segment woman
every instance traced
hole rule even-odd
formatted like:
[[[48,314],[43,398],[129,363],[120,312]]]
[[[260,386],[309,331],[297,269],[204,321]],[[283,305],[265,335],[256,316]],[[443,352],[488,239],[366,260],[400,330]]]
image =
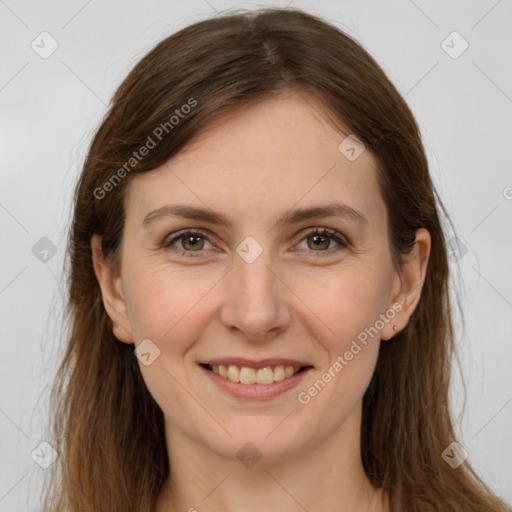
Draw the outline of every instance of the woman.
[[[108,113],[93,140],[76,192],[70,247],[70,295],[71,333],[55,390],[55,442],[60,458],[46,505],[48,511],[296,511],[505,511],[508,507],[491,493],[469,466],[464,449],[456,441],[448,405],[448,388],[453,344],[446,250],[436,198],[418,128],[408,106],[370,55],[354,40],[320,19],[297,10],[270,9],[207,20],[184,29],[165,40],[141,60],[118,89]]]

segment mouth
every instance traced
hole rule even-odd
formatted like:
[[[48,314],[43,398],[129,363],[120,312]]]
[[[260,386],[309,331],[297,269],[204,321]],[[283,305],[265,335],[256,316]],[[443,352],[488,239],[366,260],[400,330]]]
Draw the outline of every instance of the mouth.
[[[217,360],[199,364],[206,376],[221,390],[238,398],[261,399],[269,399],[277,396],[297,386],[309,371],[313,369],[312,365],[290,360],[279,360],[275,359],[256,362],[240,359],[232,359],[228,360]]]
[[[233,364],[201,364],[199,365],[224,379],[233,382],[247,385],[254,384],[266,385],[285,380],[291,378],[297,374],[311,368],[311,366],[289,365],[279,365],[258,367],[246,366],[241,366]]]

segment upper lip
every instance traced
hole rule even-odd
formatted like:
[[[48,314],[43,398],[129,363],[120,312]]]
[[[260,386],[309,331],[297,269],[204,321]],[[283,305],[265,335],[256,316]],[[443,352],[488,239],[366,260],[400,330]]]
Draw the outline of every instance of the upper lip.
[[[212,359],[202,362],[202,364],[209,365],[234,365],[241,367],[259,368],[282,365],[283,366],[294,366],[307,367],[312,365],[306,362],[291,359],[279,358],[268,358],[256,360],[252,360],[240,357],[222,357],[224,358]]]

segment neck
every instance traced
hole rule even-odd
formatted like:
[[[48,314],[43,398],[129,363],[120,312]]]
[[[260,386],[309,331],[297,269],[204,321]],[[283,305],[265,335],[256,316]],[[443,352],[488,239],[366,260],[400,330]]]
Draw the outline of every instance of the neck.
[[[335,510],[341,512],[385,512],[389,510],[383,493],[372,486],[363,469],[359,446],[360,410],[348,418],[340,429],[319,445],[299,452],[285,460],[273,461],[262,459],[251,467],[247,467],[237,459],[227,459],[186,436],[179,430],[166,428],[168,449],[170,456],[170,474],[162,488],[155,512],[201,511],[250,512],[265,510],[277,510],[284,512]]]

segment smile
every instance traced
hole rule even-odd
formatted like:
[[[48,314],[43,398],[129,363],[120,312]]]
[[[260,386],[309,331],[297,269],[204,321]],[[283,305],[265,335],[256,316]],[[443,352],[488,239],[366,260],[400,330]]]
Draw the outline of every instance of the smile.
[[[285,360],[268,360],[256,362],[238,359],[226,361],[217,360],[198,364],[207,377],[221,390],[231,395],[239,398],[260,399],[269,399],[277,396],[297,386],[309,371],[314,367],[297,361]]]
[[[246,366],[228,365],[221,364],[219,365],[208,365],[209,370],[223,378],[237,383],[248,384],[270,384],[274,382],[279,382],[294,375],[305,368],[298,366],[286,366],[280,365],[263,367],[258,369]]]

